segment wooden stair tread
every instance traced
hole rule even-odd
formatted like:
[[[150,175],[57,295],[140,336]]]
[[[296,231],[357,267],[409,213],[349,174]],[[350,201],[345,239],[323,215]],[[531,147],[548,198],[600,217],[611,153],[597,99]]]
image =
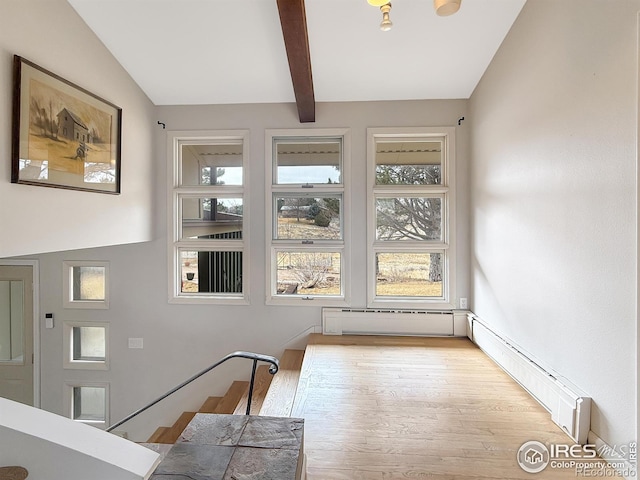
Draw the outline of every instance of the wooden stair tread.
[[[251,411],[254,415],[260,410],[271,383],[274,376],[269,371],[269,365],[260,365],[256,370],[252,400]],[[246,414],[247,403],[248,399],[248,386],[247,386],[233,413],[236,414],[242,415]]]
[[[147,443],[161,443],[158,441],[165,432],[169,430],[169,427],[166,427],[162,426],[157,428],[147,441]]]
[[[315,348],[316,346],[312,340],[314,334],[310,334],[308,338],[308,342],[304,352],[303,360],[299,376],[298,384],[296,393],[291,410],[290,415],[296,418],[302,418],[306,401],[308,394],[308,388],[314,365],[317,361]],[[321,367],[320,370],[315,371],[322,371]]]
[[[234,381],[216,407],[213,413],[224,414],[233,414],[238,403],[249,386],[249,381]]]
[[[170,444],[175,443],[190,421],[195,416],[196,412],[183,412],[173,425],[164,432],[158,439],[157,443],[161,443]]]
[[[285,350],[280,362],[280,367],[278,372],[273,378],[270,386],[258,415],[266,416],[289,417],[291,413],[297,389],[304,356],[304,350]]]
[[[215,410],[222,398],[223,397],[208,397],[207,399],[202,405],[198,411],[198,413],[215,413]]]

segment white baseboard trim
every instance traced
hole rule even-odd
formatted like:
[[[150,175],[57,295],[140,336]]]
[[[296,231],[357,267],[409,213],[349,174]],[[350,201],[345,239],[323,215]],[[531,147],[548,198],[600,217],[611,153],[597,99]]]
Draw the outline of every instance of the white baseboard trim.
[[[469,327],[468,336],[477,345],[507,373],[532,395],[539,403],[551,413],[552,420],[568,435],[577,443],[583,444],[587,442],[590,429],[590,420],[591,398],[570,383],[553,372],[546,370],[512,342],[497,333],[487,324],[473,314],[469,314]]]
[[[401,309],[397,310],[385,309],[355,308],[322,308],[322,334],[327,335],[380,335],[423,336],[467,336],[467,312],[462,310],[436,311]]]

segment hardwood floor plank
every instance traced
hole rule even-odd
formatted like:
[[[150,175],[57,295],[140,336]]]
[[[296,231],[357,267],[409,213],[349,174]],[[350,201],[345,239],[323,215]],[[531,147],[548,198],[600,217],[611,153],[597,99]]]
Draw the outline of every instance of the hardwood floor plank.
[[[266,365],[260,365],[256,371],[250,413],[255,416],[260,410],[270,386],[273,376],[273,375],[269,373],[269,367]],[[248,386],[240,399],[233,413],[235,414],[244,415],[246,411],[248,399]]]
[[[158,438],[157,443],[171,444],[175,443],[190,421],[195,416],[196,412],[183,412],[173,425],[169,428]]]
[[[278,372],[274,377],[258,415],[269,416],[281,416],[286,417],[290,416],[294,401],[298,384],[304,356],[304,351],[300,350],[286,350],[280,360],[280,367]]]
[[[198,412],[199,413],[215,413],[215,410],[222,398],[223,397],[215,397],[211,396],[213,397],[208,397],[207,399],[200,408]]]
[[[162,426],[157,428],[147,441],[147,443],[162,443],[158,440],[169,430],[170,427],[166,427]]]
[[[248,381],[234,381],[216,407],[214,413],[223,414],[233,414],[237,406],[245,391],[248,389],[249,383]]]
[[[517,462],[517,451],[525,441],[536,440],[544,444],[572,444],[571,439],[552,422],[549,413],[469,340],[465,338],[334,336],[311,335],[303,360],[292,416],[305,418],[305,450],[307,457],[307,479],[312,480],[353,480],[357,479],[388,480],[419,478],[446,480],[480,480],[499,479],[530,480],[534,476],[521,469]],[[576,470],[549,467],[538,478],[547,480],[576,479]]]

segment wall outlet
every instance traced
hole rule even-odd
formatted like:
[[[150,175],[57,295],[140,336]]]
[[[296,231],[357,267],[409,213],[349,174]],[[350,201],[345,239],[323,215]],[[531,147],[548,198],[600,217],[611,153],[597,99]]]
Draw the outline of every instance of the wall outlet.
[[[459,301],[459,308],[462,309],[467,309],[468,307],[468,305],[467,298],[460,298]]]
[[[129,338],[128,341],[128,347],[131,349],[143,349],[143,338]]]

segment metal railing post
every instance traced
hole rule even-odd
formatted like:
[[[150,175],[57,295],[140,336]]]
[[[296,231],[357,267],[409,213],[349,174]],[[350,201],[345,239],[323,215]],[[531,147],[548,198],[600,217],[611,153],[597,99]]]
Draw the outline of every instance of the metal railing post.
[[[257,360],[253,359],[253,364],[248,393],[248,398],[246,410],[246,415],[250,415],[250,411],[251,407],[253,392],[255,376],[257,364]]]

